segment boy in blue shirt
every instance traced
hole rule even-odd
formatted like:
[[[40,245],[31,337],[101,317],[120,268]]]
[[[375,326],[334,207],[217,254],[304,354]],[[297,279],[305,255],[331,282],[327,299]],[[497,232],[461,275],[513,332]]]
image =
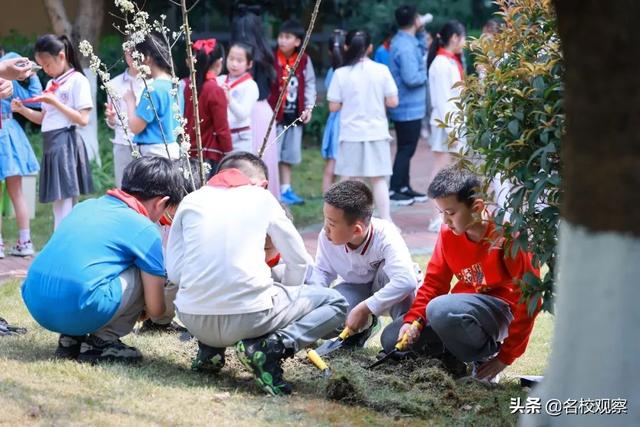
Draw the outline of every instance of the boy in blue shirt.
[[[33,262],[22,288],[22,296],[29,311],[36,321],[45,328],[61,334],[55,356],[93,363],[103,361],[138,362],[143,357],[138,350],[121,342],[120,338],[128,334],[143,311],[150,316],[162,316],[165,311],[164,286],[166,278],[160,233],[156,223],[166,211],[179,204],[185,193],[184,180],[177,164],[168,159],[154,156],[138,158],[125,168],[121,190],[109,190],[105,196],[79,203],[59,226],[47,244]]]

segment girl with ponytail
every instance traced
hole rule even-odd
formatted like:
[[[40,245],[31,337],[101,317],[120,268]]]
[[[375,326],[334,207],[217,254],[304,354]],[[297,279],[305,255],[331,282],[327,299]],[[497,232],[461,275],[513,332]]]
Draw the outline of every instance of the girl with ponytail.
[[[89,81],[84,75],[75,50],[70,40],[65,36],[57,36],[48,34],[38,38],[34,47],[36,61],[51,78],[42,95],[33,98],[29,101],[42,103],[42,111],[33,110],[24,106],[19,99],[12,100],[12,111],[22,115],[34,123],[41,124],[44,145],[40,171],[39,198],[41,203],[53,203],[54,227],[58,226],[64,217],[70,213],[74,203],[80,194],[88,194],[93,191],[93,187],[86,148],[82,139],[76,132],[76,126],[86,126],[89,121],[89,114],[93,106]]]
[[[386,177],[392,174],[390,143],[386,107],[392,108],[398,106],[398,90],[388,67],[370,60],[368,56],[372,50],[371,39],[368,33],[361,31],[351,31],[346,35],[345,44],[346,49],[341,67],[336,70],[328,90],[327,96],[330,112],[340,111],[339,148],[335,169],[335,173],[345,179],[361,177],[369,179],[379,217],[391,221],[389,202],[389,195]]]
[[[463,52],[466,40],[466,32],[464,26],[457,21],[448,21],[435,36],[431,44],[427,61],[431,104],[432,109],[430,118],[431,134],[429,139],[435,162],[432,172],[432,178],[442,169],[452,163],[452,157],[450,153],[458,151],[458,144],[450,146],[448,142],[450,128],[442,128],[437,125],[439,121],[444,122],[447,114],[456,112],[455,98],[460,96],[461,87],[455,85],[464,79],[464,71],[460,56]],[[433,232],[439,232],[441,224],[441,218],[439,214],[429,225],[429,230]]]
[[[203,158],[210,166],[210,176],[214,174],[218,163],[224,154],[233,150],[227,116],[228,102],[224,91],[218,84],[216,79],[222,70],[225,52],[221,43],[214,38],[198,40],[193,43],[193,49],[196,60],[196,87],[198,95],[198,104],[202,142]],[[188,77],[185,82],[184,96],[185,102],[185,117],[187,121],[187,131],[190,137],[192,151],[191,155],[196,157],[196,139],[194,126],[195,122],[190,81]]]

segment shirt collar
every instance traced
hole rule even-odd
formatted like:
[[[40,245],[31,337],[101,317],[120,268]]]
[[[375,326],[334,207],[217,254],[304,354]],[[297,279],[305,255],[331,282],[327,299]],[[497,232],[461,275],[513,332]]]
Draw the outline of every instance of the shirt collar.
[[[374,233],[374,228],[372,223],[370,225],[367,236],[361,245],[354,249],[349,248],[348,244],[343,245],[346,253],[359,251],[359,255],[365,255],[370,246],[373,239]]]

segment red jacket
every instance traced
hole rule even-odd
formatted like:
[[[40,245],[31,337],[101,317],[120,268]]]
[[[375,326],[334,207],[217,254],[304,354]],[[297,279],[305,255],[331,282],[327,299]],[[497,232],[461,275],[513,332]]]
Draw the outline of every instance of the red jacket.
[[[276,79],[272,86],[268,99],[271,108],[275,110],[278,98],[287,76],[285,69],[287,65],[293,66],[297,56],[297,52],[288,58],[284,58],[284,56],[278,49],[276,52],[275,71],[276,69]],[[298,79],[297,98],[297,113],[298,117],[304,111],[305,107],[304,90],[305,92],[305,77],[304,72],[307,66],[308,56],[305,52],[302,57],[298,66],[294,74]],[[279,111],[278,110],[276,121],[280,124],[284,119],[284,108],[286,101],[286,94]]]
[[[497,357],[504,363],[510,365],[517,358],[523,354],[526,349],[538,310],[530,317],[527,312],[527,305],[519,302],[521,291],[513,279],[521,279],[528,270],[539,276],[539,271],[531,266],[531,254],[520,251],[515,258],[510,258],[503,247],[505,238],[500,238],[492,247],[486,237],[495,237],[495,226],[491,223],[482,242],[476,243],[469,240],[466,235],[456,236],[445,224],[441,228],[433,254],[428,264],[424,281],[411,308],[404,318],[404,322],[410,323],[419,318],[426,320],[426,306],[435,297],[450,293],[482,293],[499,298],[508,303],[514,318],[509,327],[508,336],[505,340]],[[451,281],[454,274],[458,281],[451,290]]]
[[[215,79],[210,79],[205,81],[198,96],[199,100],[200,127],[202,136],[203,158],[215,161],[219,161],[224,154],[232,150],[231,136],[227,116],[227,111],[228,103],[224,91],[217,83]],[[192,149],[191,155],[197,155],[194,122],[194,115],[190,84],[190,80],[188,77],[185,81],[184,97],[185,101],[185,117],[187,121],[187,131],[189,135]]]

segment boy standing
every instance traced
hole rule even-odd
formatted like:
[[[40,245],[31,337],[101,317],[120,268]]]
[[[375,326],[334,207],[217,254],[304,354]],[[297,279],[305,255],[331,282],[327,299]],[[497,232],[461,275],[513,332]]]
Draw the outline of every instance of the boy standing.
[[[316,99],[315,73],[310,57],[305,53],[302,57],[298,66],[289,83],[287,93],[277,114],[277,130],[276,134],[280,134],[284,128],[294,122],[300,116],[304,125],[311,120],[313,107]],[[296,61],[305,33],[304,28],[296,20],[288,20],[282,24],[277,41],[278,45],[275,64],[277,78],[274,83],[268,101],[274,110],[282,88],[290,69]],[[279,167],[282,202],[288,205],[303,204],[304,200],[295,193],[291,186],[291,172],[292,166],[301,163],[301,155],[303,126],[295,126],[288,129],[279,142]]]
[[[537,312],[532,316],[528,315],[527,304],[519,302],[521,291],[516,283],[527,273],[540,274],[531,264],[531,254],[521,251],[511,258],[502,237],[498,234],[492,221],[483,219],[484,201],[476,196],[481,181],[474,175],[455,166],[451,166],[440,171],[428,188],[428,193],[443,216],[443,222],[434,251],[427,268],[425,279],[409,312],[388,327],[381,339],[384,350],[390,352],[398,340],[407,332],[416,350],[455,358],[459,365],[463,362],[473,362],[474,376],[480,379],[492,380],[525,351]],[[412,326],[412,321],[421,319],[425,328]],[[451,280],[455,274],[459,282],[451,290]]]
[[[305,248],[301,237],[273,195],[267,189],[267,168],[263,161],[251,153],[235,152],[221,160],[218,173],[206,185],[186,197],[177,212],[170,232],[167,253],[167,270],[171,281],[180,286],[175,303],[180,319],[199,341],[199,351],[193,366],[218,370],[224,365],[224,348],[236,344],[236,352],[241,362],[255,374],[257,382],[266,392],[277,395],[291,393],[291,387],[283,380],[281,364],[284,359],[333,331],[344,321],[346,302],[336,290],[302,286],[312,261]],[[267,233],[279,251],[285,265],[281,284],[273,281],[269,267],[265,262],[265,239]]]
[[[353,333],[349,340],[353,345],[363,346],[371,334],[377,317],[388,312],[393,319],[401,319],[405,314],[413,302],[418,283],[409,251],[397,228],[390,222],[372,217],[373,205],[373,195],[364,183],[354,180],[346,180],[333,185],[324,196],[324,210],[325,226],[319,234],[315,266],[309,284],[327,287],[339,276],[342,282],[334,287],[345,297],[349,304],[349,310],[345,325]]]
[[[161,238],[156,223],[168,208],[179,204],[184,194],[182,174],[172,161],[158,157],[142,157],[131,162],[125,169],[121,190],[109,190],[105,196],[79,203],[59,226],[49,241],[31,265],[22,288],[22,297],[33,318],[45,328],[61,334],[55,356],[89,362],[112,361],[137,362],[143,357],[136,348],[125,345],[119,339],[129,333],[144,309],[149,316],[161,316],[165,311],[164,291],[165,277]]]

